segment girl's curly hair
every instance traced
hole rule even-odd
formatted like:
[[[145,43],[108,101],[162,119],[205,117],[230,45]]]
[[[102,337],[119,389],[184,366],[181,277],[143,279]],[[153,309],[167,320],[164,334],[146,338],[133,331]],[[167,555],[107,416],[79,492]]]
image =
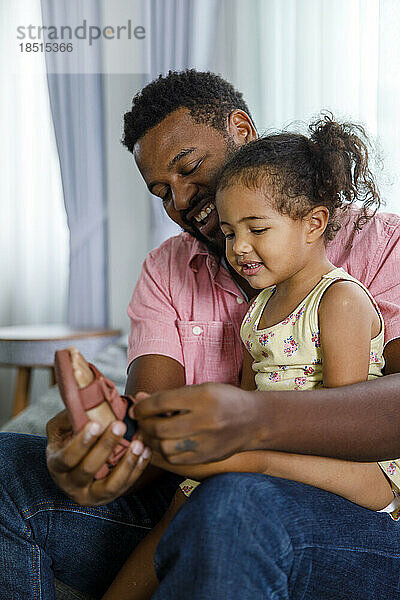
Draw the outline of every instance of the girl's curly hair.
[[[222,169],[218,180],[217,189],[221,190],[229,187],[235,183],[240,183],[253,190],[273,185],[275,209],[296,219],[301,219],[315,206],[326,206],[329,211],[329,220],[324,234],[326,242],[332,239],[340,228],[340,214],[357,201],[362,203],[361,211],[354,225],[357,231],[379,210],[381,203],[376,184],[368,163],[368,139],[363,126],[351,123],[337,123],[331,113],[325,113],[309,126],[309,136],[284,131],[264,136],[241,147],[235,154],[230,157]]]

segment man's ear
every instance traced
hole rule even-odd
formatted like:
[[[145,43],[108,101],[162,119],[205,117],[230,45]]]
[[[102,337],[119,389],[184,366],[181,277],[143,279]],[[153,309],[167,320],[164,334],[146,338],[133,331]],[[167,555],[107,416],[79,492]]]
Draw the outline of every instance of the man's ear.
[[[306,216],[305,219],[307,225],[306,238],[307,243],[312,243],[322,236],[327,226],[329,219],[329,211],[327,207],[323,206],[314,207]]]
[[[236,146],[240,146],[253,140],[257,139],[258,135],[254,125],[249,115],[242,110],[236,109],[229,114],[227,127],[228,133],[233,140]]]

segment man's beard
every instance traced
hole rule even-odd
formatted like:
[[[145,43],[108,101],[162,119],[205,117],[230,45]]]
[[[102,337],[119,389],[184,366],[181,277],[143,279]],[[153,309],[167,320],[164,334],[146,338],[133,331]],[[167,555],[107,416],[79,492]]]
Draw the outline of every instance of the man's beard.
[[[219,258],[224,257],[224,246],[220,245],[216,242],[214,242],[203,235],[200,231],[193,227],[190,227],[190,230],[185,230],[193,237],[205,245],[210,252],[212,254]]]
[[[222,232],[217,227],[216,232],[220,232],[220,240],[213,241],[207,237],[198,230],[194,223],[187,220],[187,215],[194,209],[196,205],[200,206],[205,205],[205,200],[212,202],[215,206],[215,200],[217,185],[219,179],[219,175],[222,170],[224,165],[223,164],[213,177],[207,195],[200,198],[196,198],[196,202],[182,213],[182,220],[188,228],[187,232],[193,237],[205,245],[211,253],[220,258],[225,254]],[[226,138],[227,148],[224,163],[237,151],[238,147],[234,142],[232,138],[227,135]]]

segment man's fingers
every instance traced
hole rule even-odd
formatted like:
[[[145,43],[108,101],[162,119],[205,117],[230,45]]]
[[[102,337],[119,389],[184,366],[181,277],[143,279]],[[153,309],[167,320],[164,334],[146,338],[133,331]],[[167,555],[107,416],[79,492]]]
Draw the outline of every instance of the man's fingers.
[[[89,452],[87,452],[88,446],[86,446],[86,454],[77,466],[74,475],[75,482],[83,485],[92,479],[97,472],[105,463],[123,436],[126,430],[125,424],[115,420],[106,430],[91,448]]]
[[[47,429],[51,431],[55,429],[71,429],[71,424],[66,409],[64,409],[58,413],[48,421],[47,425]]]
[[[195,436],[169,440],[162,440],[154,438],[148,438],[143,434],[143,440],[146,445],[150,446],[153,451],[158,453],[164,457],[169,462],[177,464],[181,464],[181,457],[185,457],[187,460],[187,464],[193,462],[193,457],[199,455],[199,444]],[[201,462],[201,460],[197,460],[196,462]],[[185,463],[183,461],[182,464],[186,464],[186,460]]]
[[[142,419],[175,411],[188,410],[190,407],[188,400],[182,401],[179,396],[179,390],[170,390],[160,393],[158,393],[142,398],[142,394],[140,391],[140,401],[135,405],[135,409],[134,411],[136,420]]]
[[[55,450],[50,442],[47,449],[47,459],[49,470],[61,473],[70,471],[76,467],[82,460],[88,452],[88,451],[96,442],[102,430],[100,425],[95,422],[88,422],[85,426],[77,435],[73,437],[62,447]]]
[[[72,427],[66,410],[64,409],[47,422],[46,426],[46,430],[47,436],[50,442],[54,444],[60,444],[67,434],[72,434]]]
[[[69,448],[64,457],[61,452],[52,453],[50,461],[57,466],[58,481],[62,481],[64,491],[75,501],[84,506],[100,505],[105,504],[127,491],[140,476],[149,463],[151,456],[151,449],[144,446],[143,442],[137,439],[132,442],[124,455],[108,476],[100,480],[94,480],[95,473],[106,463],[107,459],[121,439],[126,430],[125,423],[116,421],[110,425],[101,436],[88,437],[87,431],[94,423],[89,423],[73,440],[75,448]],[[83,447],[85,456],[74,465]]]
[[[192,437],[186,437],[182,439],[172,440],[165,440],[160,443],[161,452],[164,456],[168,456],[168,458],[172,463],[172,458],[176,456],[180,457],[174,462],[179,463],[183,455],[190,453],[193,456],[194,453],[198,453],[199,449],[199,445],[197,440],[194,436]]]
[[[92,503],[98,505],[105,504],[117,497],[125,493],[139,478],[150,462],[151,454],[151,450],[144,446],[142,442],[135,440],[130,446],[121,460],[104,479],[94,481],[90,487],[90,496]]]
[[[159,451],[170,464],[184,465],[185,464],[197,464],[205,462],[211,462],[203,455],[202,446],[198,437],[193,436],[175,440],[159,441]]]
[[[156,451],[162,454],[161,445],[162,444],[161,440],[147,436],[143,433],[141,436],[142,439],[144,444],[148,447],[149,447],[154,451]]]
[[[171,455],[166,459],[169,463],[179,465],[186,465],[186,464],[190,465],[199,464],[205,462],[199,455],[198,453],[192,452],[185,452],[179,454]]]
[[[149,438],[164,439],[175,439],[183,436],[180,434],[189,435],[193,431],[199,432],[202,429],[201,424],[201,417],[192,413],[184,413],[171,416],[159,417],[150,417],[139,421],[139,425],[140,431]]]
[[[150,394],[146,392],[141,391],[136,393],[135,398],[136,401],[139,402],[146,398],[150,396]]]

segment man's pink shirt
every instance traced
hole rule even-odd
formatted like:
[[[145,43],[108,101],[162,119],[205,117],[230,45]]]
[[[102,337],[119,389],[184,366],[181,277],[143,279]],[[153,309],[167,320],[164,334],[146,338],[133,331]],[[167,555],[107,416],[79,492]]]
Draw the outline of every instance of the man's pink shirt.
[[[225,268],[208,252],[206,247],[185,232],[169,239],[147,256],[128,308],[131,324],[128,353],[128,365],[137,357],[150,354],[164,355],[174,359],[185,367],[186,384],[200,383],[209,381],[231,383],[238,386],[243,357],[242,344],[239,333],[241,323],[246,311],[247,302]],[[335,238],[327,247],[328,258],[335,266],[342,267],[366,286],[377,301],[384,318],[386,330],[385,341],[400,337],[400,216],[386,213],[379,213],[365,224],[361,232],[354,233],[354,213],[351,212]]]

